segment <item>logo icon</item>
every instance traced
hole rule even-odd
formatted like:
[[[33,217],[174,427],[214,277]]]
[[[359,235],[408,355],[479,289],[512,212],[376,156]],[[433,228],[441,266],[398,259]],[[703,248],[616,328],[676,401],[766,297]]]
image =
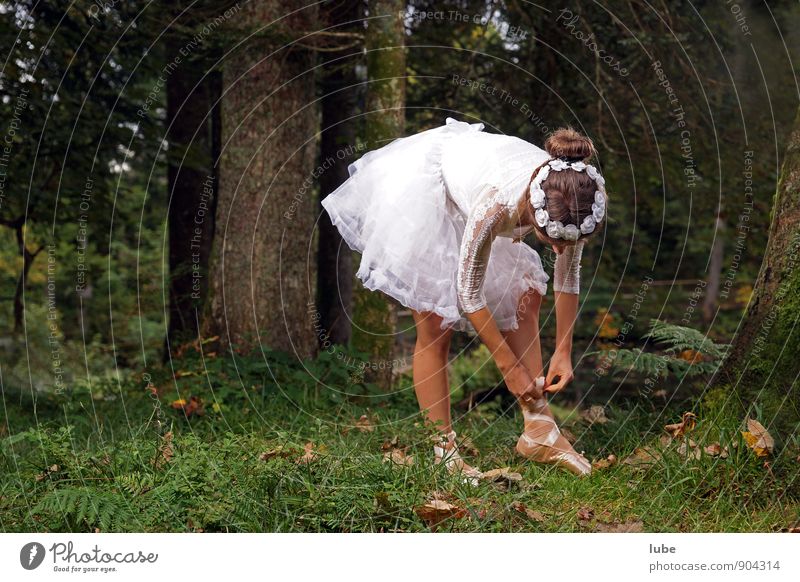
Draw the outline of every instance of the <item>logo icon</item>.
[[[40,566],[45,557],[45,549],[43,545],[37,542],[30,542],[23,546],[20,552],[20,562],[23,568],[27,570],[33,570]]]

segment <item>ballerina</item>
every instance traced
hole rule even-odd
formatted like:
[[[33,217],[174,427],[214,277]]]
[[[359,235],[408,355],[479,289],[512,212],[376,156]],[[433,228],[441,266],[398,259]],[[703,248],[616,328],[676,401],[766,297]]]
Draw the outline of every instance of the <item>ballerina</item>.
[[[471,325],[488,348],[509,389],[523,410],[524,426],[515,451],[529,459],[562,467],[579,476],[591,473],[591,464],[561,435],[544,394],[562,391],[573,379],[571,356],[573,328],[577,314],[581,255],[586,239],[598,232],[605,223],[607,200],[603,177],[586,160],[596,154],[592,140],[571,129],[559,129],[548,137],[542,149],[519,138],[485,132],[483,123],[468,124],[448,117],[445,125],[396,140],[349,165],[350,178],[321,203],[349,246],[363,255],[357,275],[366,288],[384,292],[412,311],[417,333],[413,362],[413,382],[421,411],[442,430],[434,449],[435,459],[473,484],[482,476],[480,470],[467,464],[460,455],[451,421],[447,363],[452,334]],[[521,241],[530,231],[557,253],[553,283],[557,324],[555,351],[545,376],[539,334],[539,308],[549,280],[537,252]]]

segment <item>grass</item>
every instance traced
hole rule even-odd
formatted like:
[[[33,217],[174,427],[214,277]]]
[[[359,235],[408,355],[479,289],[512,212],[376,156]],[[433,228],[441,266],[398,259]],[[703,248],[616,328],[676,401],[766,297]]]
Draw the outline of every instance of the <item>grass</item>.
[[[519,414],[498,401],[482,405],[455,421],[459,436],[469,436],[480,454],[470,459],[482,469],[510,467],[522,480],[469,486],[432,463],[432,454],[408,378],[390,395],[360,383],[357,371],[329,354],[302,366],[271,352],[265,358],[211,359],[203,363],[192,353],[175,365],[175,376],[167,368],[153,372],[152,384],[130,374],[118,382],[84,388],[63,396],[39,396],[36,401],[9,390],[3,396],[0,468],[0,530],[75,532],[116,531],[424,532],[435,523],[415,510],[436,496],[450,504],[434,530],[460,532],[569,532],[634,529],[648,531],[781,531],[798,521],[797,453],[790,444],[778,451],[768,466],[742,443],[737,421],[702,419],[690,436],[702,445],[716,439],[730,451],[727,459],[703,455],[697,460],[678,453],[679,441],[667,446],[654,463],[643,465],[613,464],[584,479],[516,457],[513,450],[522,423]],[[590,424],[567,409],[557,409],[578,442],[575,447],[596,461],[612,454],[621,460],[646,444],[657,448],[663,425],[679,419],[685,405],[666,408],[632,400],[618,408],[606,408],[607,422]],[[415,460],[410,467],[384,462],[384,451],[392,446],[401,448]],[[204,414],[188,416],[192,394],[202,399]],[[299,463],[311,442],[311,461]]]

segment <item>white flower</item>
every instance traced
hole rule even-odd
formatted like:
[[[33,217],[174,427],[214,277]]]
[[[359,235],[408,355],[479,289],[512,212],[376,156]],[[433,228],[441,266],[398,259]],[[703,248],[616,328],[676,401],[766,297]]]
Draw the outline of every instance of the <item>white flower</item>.
[[[580,230],[582,234],[587,235],[593,232],[595,228],[596,224],[595,219],[593,215],[587,215],[581,223]]]
[[[563,232],[563,238],[566,240],[574,241],[578,239],[580,235],[580,232],[577,226],[573,224],[565,225]]]
[[[551,221],[547,223],[547,235],[550,237],[555,239],[562,238],[564,233],[564,228],[563,224],[559,221]]]
[[[604,186],[605,182],[603,176],[598,174],[597,178],[595,179],[598,184],[602,187]]]
[[[549,162],[549,166],[556,171],[562,171],[568,167],[568,163],[560,159],[554,159]]]
[[[599,176],[599,174],[594,166],[590,165],[586,165],[586,172],[589,177],[593,180],[597,180]]]
[[[538,208],[535,213],[535,218],[536,222],[539,227],[543,227],[547,224],[549,219],[549,215],[547,211],[542,208]]]
[[[578,171],[582,171],[587,168],[587,165],[583,162],[578,161],[580,162],[571,163],[571,168],[574,170]]]
[[[531,202],[534,209],[538,209],[544,207],[545,203],[545,193],[540,187],[532,186],[530,192]]]
[[[536,181],[540,184],[545,180],[546,180],[550,173],[550,169],[549,165],[546,165],[540,169],[536,177]]]
[[[593,216],[596,222],[602,221],[605,213],[605,208],[602,206],[595,203],[592,206]]]
[[[604,207],[605,201],[605,197],[601,191],[596,191],[595,194],[595,202],[599,205],[603,205]]]

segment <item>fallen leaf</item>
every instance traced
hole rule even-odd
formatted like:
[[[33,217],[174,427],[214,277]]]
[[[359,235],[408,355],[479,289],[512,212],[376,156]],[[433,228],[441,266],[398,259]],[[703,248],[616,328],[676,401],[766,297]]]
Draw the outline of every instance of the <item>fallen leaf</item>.
[[[355,426],[359,431],[364,432],[371,432],[375,430],[375,427],[367,416],[368,415],[364,414],[356,421]]]
[[[696,442],[691,439],[688,439],[680,444],[677,450],[678,454],[685,459],[689,459],[700,460],[702,453]]]
[[[683,360],[689,362],[691,366],[696,363],[701,362],[706,358],[701,352],[689,349],[688,349],[681,352],[678,357]]]
[[[728,457],[728,451],[727,447],[723,447],[718,443],[713,443],[704,448],[705,453],[710,456],[715,457],[719,456],[720,458],[724,459]]]
[[[747,421],[748,431],[741,432],[745,441],[758,457],[765,457],[772,453],[774,446],[774,440],[765,428],[756,420],[748,418]]]
[[[606,522],[598,522],[595,529],[599,532],[608,533],[640,533],[644,531],[642,520],[635,520],[622,523],[618,522],[604,523]]]
[[[544,522],[547,518],[542,512],[528,508],[524,503],[520,502],[515,502],[512,504],[512,508],[519,512],[524,513],[527,517],[536,522]]]
[[[581,507],[577,512],[577,519],[581,522],[587,522],[591,521],[594,517],[594,511],[587,507]]]
[[[304,453],[297,461],[298,464],[309,464],[317,459],[318,455],[314,450],[314,446],[313,442],[308,441],[304,446]]]
[[[285,458],[290,456],[294,453],[291,450],[283,445],[278,445],[278,446],[263,452],[259,456],[259,460],[266,462],[271,459],[276,457],[280,457]]]
[[[623,464],[634,466],[639,466],[648,465],[657,462],[660,458],[660,453],[659,453],[650,447],[639,447],[634,450],[634,452],[623,460]]]
[[[186,417],[199,416],[203,416],[205,412],[202,400],[198,397],[193,395],[189,398],[188,402],[184,399],[180,399],[173,401],[171,405],[173,409],[180,410]]]
[[[617,463],[617,457],[611,453],[607,458],[596,461],[591,464],[594,469],[605,469]]]
[[[180,378],[198,375],[193,371],[185,371],[181,370],[176,372],[175,375],[176,378]]]
[[[654,392],[653,393],[653,397],[660,398],[666,398],[667,396],[667,391],[664,389],[660,389]]]
[[[697,419],[696,415],[691,412],[685,412],[682,416],[681,422],[667,425],[663,428],[674,438],[679,438],[691,431],[696,427]]]
[[[581,412],[580,417],[589,423],[590,426],[596,423],[599,424],[604,424],[608,422],[608,419],[605,414],[604,407],[599,405],[592,405],[588,409]]]
[[[383,462],[391,462],[394,464],[402,466],[409,466],[413,465],[414,461],[413,456],[407,455],[403,450],[397,449],[393,449],[393,450],[385,452],[383,458]]]
[[[435,527],[443,521],[450,518],[457,519],[463,518],[466,514],[465,510],[442,499],[435,498],[422,505],[414,508],[415,513],[430,527]]]
[[[504,468],[493,469],[482,473],[482,478],[486,480],[500,485],[507,489],[517,483],[521,482],[523,478],[521,474],[517,472],[512,472],[509,467],[502,467]]]
[[[174,455],[173,438],[173,434],[170,430],[161,437],[161,443],[158,448],[157,454],[154,460],[155,469],[160,469],[165,464],[170,462]]]
[[[381,447],[383,451],[389,451],[394,448],[399,448],[399,438],[396,434],[390,441],[384,441]]]

